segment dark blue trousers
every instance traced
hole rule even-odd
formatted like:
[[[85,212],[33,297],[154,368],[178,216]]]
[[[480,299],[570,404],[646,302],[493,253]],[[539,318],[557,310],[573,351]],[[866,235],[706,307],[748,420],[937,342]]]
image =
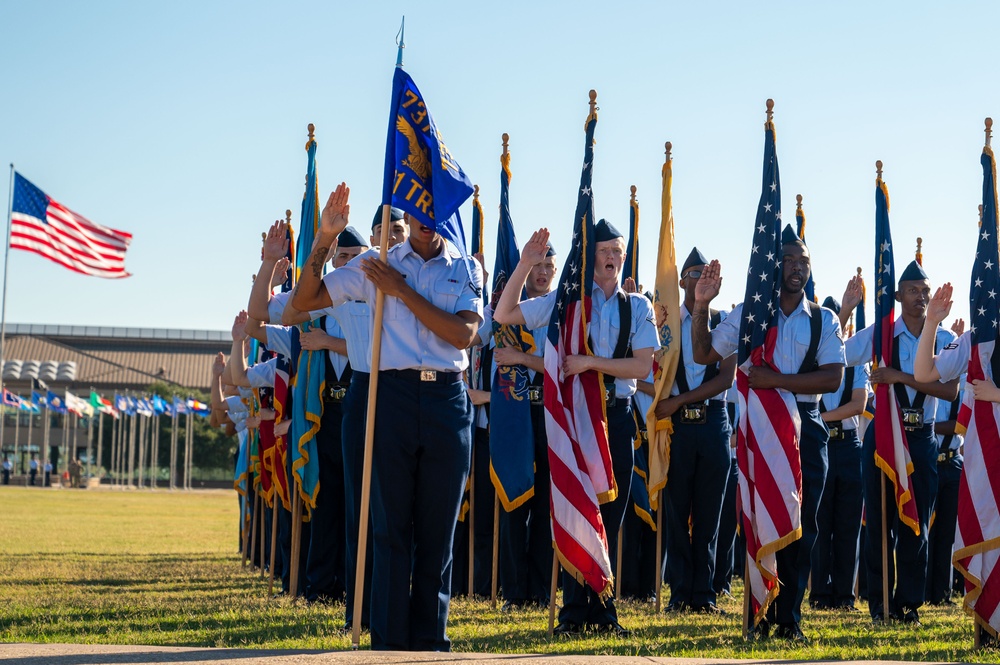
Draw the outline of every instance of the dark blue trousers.
[[[545,428],[544,406],[538,405],[531,407],[532,428],[534,440],[534,495],[519,507],[508,513],[501,508],[500,517],[500,581],[505,599],[515,604],[530,602],[545,604],[549,603],[549,591],[553,553],[550,514],[551,481],[548,458],[548,443]]]
[[[473,456],[472,463],[474,501],[470,501],[470,508],[474,507],[474,544],[473,563],[474,569],[473,594],[488,598],[492,592],[493,529],[495,493],[490,475],[490,461],[489,456],[490,434],[489,430],[472,425]],[[470,523],[467,516],[457,524],[453,544],[453,556],[451,597],[468,595],[469,537],[468,527]],[[464,492],[463,503],[471,498]]]
[[[618,534],[629,499],[633,462],[633,445],[636,429],[631,410],[630,400],[619,398],[614,406],[610,406],[606,409],[612,467],[617,486],[617,497],[612,501],[601,505],[600,510],[607,537],[612,574],[616,570]],[[563,604],[559,614],[559,621],[600,626],[618,622],[614,598],[602,602],[598,594],[588,586],[582,585],[569,573],[563,572]]]
[[[819,510],[818,521],[819,527],[817,543],[814,549],[810,599],[812,603],[837,607],[854,604],[855,577],[857,573],[859,553],[859,540],[863,510],[862,445],[855,430],[844,430],[844,438],[831,438],[828,445],[829,471]]]
[[[738,554],[745,558],[745,552],[736,552],[736,530],[737,522],[736,499],[738,492],[738,461],[730,454],[731,459],[719,523],[719,533],[716,550],[716,564],[713,585],[713,589],[716,594],[729,593],[731,589],[731,580],[734,574],[735,559]]]
[[[887,576],[891,599],[889,611],[899,613],[902,607],[916,609],[924,603],[928,557],[928,528],[937,493],[937,447],[931,426],[927,425],[919,430],[906,431],[908,446],[914,469],[910,479],[919,520],[920,535],[915,535],[912,529],[900,521],[892,482],[886,480],[886,510],[887,544],[889,548]],[[875,427],[871,425],[866,432],[863,448],[863,473],[865,485],[866,523],[866,545],[865,554],[868,582],[869,609],[872,615],[884,614],[882,589],[883,581],[881,542],[882,524],[880,486],[882,470],[874,465]]]
[[[345,499],[342,436],[342,404],[337,402],[327,401],[324,405],[320,428],[316,435],[317,450],[319,458],[319,490],[311,517],[310,537],[305,575],[305,595],[308,600],[326,599],[339,601],[344,597],[346,578],[345,549],[344,545],[345,529]]]
[[[621,577],[616,581],[620,591],[619,598],[637,600],[645,603],[655,596],[657,585],[663,578],[663,563],[666,559],[665,547],[661,553],[662,561],[657,565],[656,558],[656,533],[644,519],[637,514],[635,502],[630,500],[626,508],[621,529],[622,556],[621,569]],[[637,448],[634,455],[645,454],[644,448]],[[650,516],[655,524],[656,514],[654,510]]]
[[[450,650],[450,642],[445,635],[450,601],[452,547],[457,519],[470,464],[472,407],[463,382],[426,382],[385,371],[380,372],[377,405],[378,414],[373,450],[372,515],[374,550],[371,617],[372,648],[379,650]]]
[[[345,559],[346,599],[345,618],[346,624],[352,625],[353,621],[360,514],[366,415],[369,390],[369,373],[354,371],[347,393],[342,404],[342,452],[344,475],[345,504]],[[373,553],[371,520],[369,511],[365,568],[364,595],[362,609],[362,626],[367,628],[370,624],[371,581]]]
[[[674,431],[670,448],[670,465],[664,496],[668,579],[671,589],[670,602],[700,607],[717,601],[713,585],[719,524],[731,460],[729,444],[730,426],[724,402],[718,401],[709,402],[705,424],[682,423],[679,413],[674,416]]]
[[[802,482],[801,525],[802,537],[776,552],[777,569],[782,586],[776,599],[769,609],[767,618],[773,623],[785,624],[801,622],[801,605],[809,580],[812,552],[818,533],[817,515],[829,467],[827,445],[829,435],[827,427],[821,420],[817,404],[797,402],[801,422],[800,455]]]
[[[939,604],[951,598],[953,575],[952,553],[956,530],[959,487],[964,460],[960,454],[937,464],[938,480],[938,491],[934,511],[934,519],[929,531],[929,545],[926,600],[930,603]]]

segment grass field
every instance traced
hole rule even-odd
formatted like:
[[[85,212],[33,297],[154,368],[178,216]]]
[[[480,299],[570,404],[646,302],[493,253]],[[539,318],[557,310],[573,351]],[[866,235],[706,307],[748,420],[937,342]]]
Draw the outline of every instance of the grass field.
[[[102,490],[49,490],[1,487],[0,496],[0,642],[53,642],[237,647],[347,649],[350,637],[342,632],[343,606],[306,606],[267,597],[267,582],[241,569],[236,547],[237,504],[233,492],[126,492]],[[482,652],[555,653],[679,656],[710,658],[865,659],[1000,662],[1000,651],[973,652],[971,623],[958,608],[922,608],[922,629],[899,626],[872,627],[865,613],[806,611],[802,628],[813,641],[810,647],[794,647],[781,641],[746,643],[739,636],[740,594],[720,604],[730,615],[719,618],[692,614],[656,615],[651,604],[622,603],[620,621],[634,632],[628,640],[601,636],[548,640],[546,612],[519,611],[509,615],[491,609],[488,601],[460,599],[453,600],[449,631],[454,650]]]

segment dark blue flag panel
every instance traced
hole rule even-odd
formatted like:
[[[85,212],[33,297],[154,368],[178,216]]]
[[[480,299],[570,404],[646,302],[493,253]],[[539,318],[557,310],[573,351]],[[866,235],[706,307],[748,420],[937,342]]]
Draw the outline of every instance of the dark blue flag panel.
[[[781,236],[781,204],[780,181],[776,150],[774,124],[769,119],[766,125],[761,196],[758,206],[741,320],[738,362],[741,366],[751,355],[752,350],[764,347],[767,332],[778,307],[782,259]]]
[[[491,475],[501,501],[509,513],[534,495],[534,443],[530,409],[528,368],[523,365],[503,366],[497,365],[491,383],[491,435],[490,439]],[[510,154],[506,152],[501,158],[501,192],[496,255],[493,277],[493,302],[497,302],[520,257],[509,208]],[[500,325],[494,319],[492,333],[497,347],[515,348],[530,355],[534,350],[534,341],[529,332],[521,326]],[[526,296],[522,288],[521,298]]]

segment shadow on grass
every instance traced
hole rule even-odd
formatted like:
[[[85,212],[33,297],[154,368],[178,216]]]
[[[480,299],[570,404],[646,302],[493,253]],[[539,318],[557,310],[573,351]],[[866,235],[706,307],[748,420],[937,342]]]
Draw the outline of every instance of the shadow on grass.
[[[320,650],[257,650],[235,649],[214,649],[210,651],[201,650],[183,651],[128,651],[124,653],[85,653],[58,655],[27,656],[3,659],[4,665],[99,665],[107,663],[176,663],[214,661],[235,661],[249,659],[261,659],[324,653]]]

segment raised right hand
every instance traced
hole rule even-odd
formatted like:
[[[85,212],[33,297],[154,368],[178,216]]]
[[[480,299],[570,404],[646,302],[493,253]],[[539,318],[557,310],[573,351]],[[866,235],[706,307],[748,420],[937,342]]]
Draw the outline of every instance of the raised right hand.
[[[534,266],[543,261],[548,250],[549,233],[547,228],[541,228],[533,233],[530,239],[521,250],[520,262],[529,266]]]
[[[350,207],[349,202],[350,189],[343,181],[330,196],[327,203],[322,212],[320,224],[322,234],[334,237],[339,235],[348,225]]]
[[[706,267],[695,286],[695,298],[696,302],[709,303],[718,295],[721,289],[722,280],[721,273],[721,266],[718,260],[713,259]]]
[[[946,283],[938,288],[927,305],[926,316],[930,323],[936,326],[940,324],[949,314],[953,303],[952,298],[953,289],[950,283]]]
[[[274,222],[268,231],[265,239],[263,245],[262,257],[264,261],[271,262],[275,262],[286,256],[288,250],[287,225],[282,219]]]

